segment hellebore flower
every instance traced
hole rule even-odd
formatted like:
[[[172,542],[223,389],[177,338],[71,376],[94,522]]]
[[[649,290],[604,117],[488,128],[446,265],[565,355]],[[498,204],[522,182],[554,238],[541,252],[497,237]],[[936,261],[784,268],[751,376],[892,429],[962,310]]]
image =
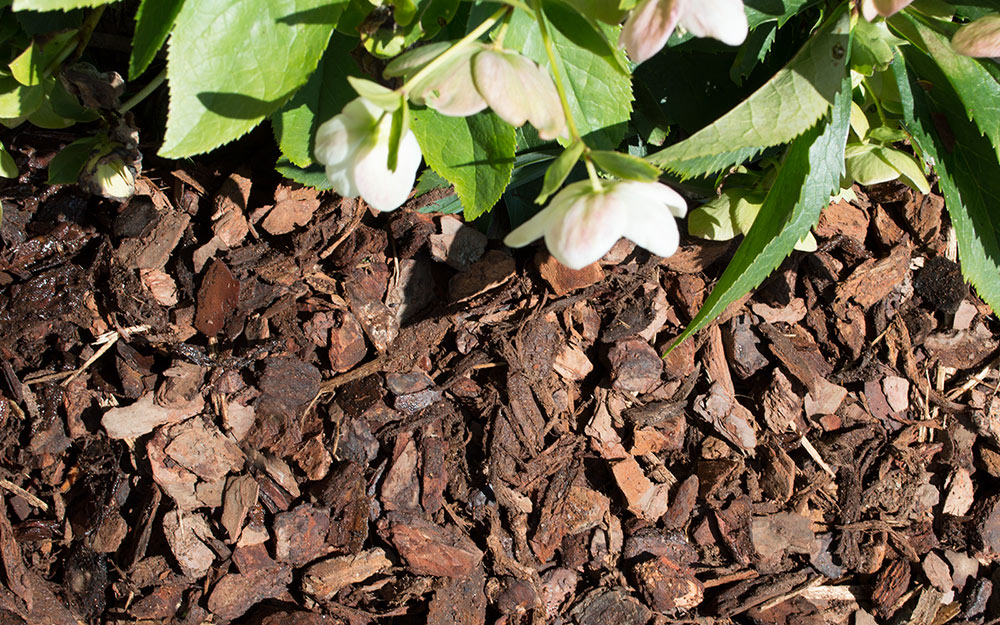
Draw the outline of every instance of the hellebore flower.
[[[1000,57],[1000,15],[994,14],[985,16],[961,27],[952,38],[951,43],[952,48],[960,54],[973,57]]]
[[[658,182],[610,181],[604,184],[603,189],[597,191],[588,179],[568,185],[554,197],[547,207],[510,233],[503,242],[510,247],[522,247],[543,236],[550,253],[561,263],[570,269],[579,269],[598,260],[607,253],[619,238],[623,236],[658,256],[671,256],[676,250],[680,239],[675,219],[685,215],[687,208],[685,200],[671,188]]]
[[[548,72],[520,53],[481,44],[472,44],[461,50],[406,88],[412,102],[419,105],[424,104],[445,115],[460,117],[472,115],[489,107],[505,121],[516,127],[521,127],[527,120],[536,128],[541,138],[548,140],[561,136],[565,130],[565,117],[554,82]],[[414,76],[451,45],[446,42],[421,47],[401,56],[389,64],[384,72],[387,77],[400,76]]]
[[[621,31],[619,45],[625,47],[631,59],[636,63],[641,63],[655,55],[666,43],[676,26],[680,25],[697,37],[711,37],[731,46],[742,44],[748,33],[748,23],[742,0],[642,0],[630,14]]]
[[[120,147],[116,149],[105,148],[105,151],[98,151],[80,172],[78,182],[87,191],[112,199],[122,201],[129,199],[134,195],[135,185],[136,167],[129,163],[122,156],[128,153]]]
[[[862,15],[867,21],[871,21],[878,16],[888,17],[896,13],[904,8],[912,2],[912,0],[862,0],[861,5],[861,11]]]
[[[421,158],[420,148],[414,135],[409,129],[400,139],[396,169],[390,169],[388,163],[392,117],[362,97],[347,103],[342,112],[322,124],[317,131],[314,151],[318,161],[326,166],[326,174],[336,192],[345,197],[361,197],[374,208],[381,211],[390,211],[399,207],[407,198],[412,189]]]

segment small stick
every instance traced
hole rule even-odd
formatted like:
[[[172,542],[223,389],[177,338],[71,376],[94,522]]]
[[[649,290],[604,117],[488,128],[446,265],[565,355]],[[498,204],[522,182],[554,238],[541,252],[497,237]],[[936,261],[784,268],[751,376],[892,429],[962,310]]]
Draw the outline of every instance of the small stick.
[[[826,576],[817,575],[798,587],[771,599],[761,604],[758,609],[761,611],[765,611],[777,606],[784,602],[797,596],[809,589],[818,586],[827,580]]]
[[[20,496],[33,506],[40,509],[45,512],[49,511],[49,505],[34,495],[17,485],[4,478],[0,477],[0,487],[1,487],[16,495]]]
[[[800,435],[799,442],[810,456],[820,467],[822,469],[833,478],[836,479],[836,473],[823,459],[816,448],[811,444],[805,436]]]
[[[61,386],[65,387],[94,363],[118,341],[121,335],[114,330],[112,338],[108,339],[100,348],[77,369],[71,373],[66,379],[61,382]]]

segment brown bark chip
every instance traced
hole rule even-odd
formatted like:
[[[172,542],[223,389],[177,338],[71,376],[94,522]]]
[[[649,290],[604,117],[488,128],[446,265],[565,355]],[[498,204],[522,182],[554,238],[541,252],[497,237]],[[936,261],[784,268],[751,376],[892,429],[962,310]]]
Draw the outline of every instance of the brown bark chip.
[[[440,526],[419,515],[396,512],[390,512],[379,524],[380,531],[395,547],[412,572],[417,575],[427,575],[443,577],[462,577],[469,574],[483,558],[483,552],[456,526]]]
[[[287,566],[281,566],[271,569],[258,570],[252,573],[226,574],[213,588],[208,598],[207,608],[219,618],[230,620],[240,617],[256,604],[264,600],[279,597],[284,593],[292,579],[291,569]]]
[[[484,591],[485,573],[480,565],[468,576],[453,580],[448,584],[436,591],[428,607],[426,625],[484,625],[486,617],[486,595]]]
[[[604,272],[601,268],[600,263],[595,262],[579,270],[573,270],[566,267],[549,254],[539,253],[535,258],[542,278],[549,284],[556,296],[560,297],[574,291],[591,285],[601,281],[604,277]]]
[[[392,565],[381,548],[376,548],[353,555],[331,557],[308,567],[302,575],[302,591],[322,601],[330,600],[342,589],[361,582],[386,569]]]
[[[872,591],[872,600],[879,614],[887,617],[892,615],[896,608],[896,604],[908,587],[910,580],[910,564],[903,559],[896,559],[889,562],[876,576],[875,585]]]
[[[0,496],[0,559],[3,565],[7,587],[17,595],[24,603],[28,612],[32,610],[34,595],[30,578],[22,556],[21,550],[16,540],[6,513],[6,499]]]
[[[649,610],[623,588],[619,587],[598,588],[580,598],[569,611],[580,625],[606,625],[613,622],[617,625],[643,625],[649,621],[651,614]]]
[[[194,323],[195,328],[207,337],[214,337],[221,331],[225,319],[238,305],[240,289],[240,284],[223,261],[215,260],[208,269],[202,281],[198,294],[196,312]]]
[[[609,351],[608,356],[612,369],[612,387],[616,389],[638,393],[647,393],[660,383],[663,366],[663,362],[657,353],[644,339],[627,339],[617,342]]]
[[[641,593],[652,608],[660,612],[671,613],[677,610],[691,610],[701,603],[704,597],[704,586],[687,566],[681,566],[664,556],[658,557],[638,563],[632,569]]]
[[[277,560],[295,566],[300,566],[326,554],[328,549],[325,539],[329,529],[330,517],[328,510],[318,509],[309,504],[303,504],[293,509],[276,515],[274,520],[275,556]]]

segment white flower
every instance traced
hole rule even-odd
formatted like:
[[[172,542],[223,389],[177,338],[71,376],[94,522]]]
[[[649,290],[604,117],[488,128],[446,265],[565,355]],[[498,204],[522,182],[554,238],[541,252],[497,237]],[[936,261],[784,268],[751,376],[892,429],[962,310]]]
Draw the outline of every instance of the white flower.
[[[992,14],[983,17],[961,27],[952,38],[951,43],[952,48],[960,54],[973,57],[1000,57],[1000,15]]]
[[[322,124],[317,131],[314,153],[318,161],[326,166],[326,174],[336,192],[345,197],[361,197],[374,208],[381,211],[392,211],[404,203],[413,187],[417,169],[421,160],[421,152],[415,136],[408,130],[400,139],[396,168],[390,171],[388,162],[392,116],[363,98],[356,98],[347,104],[341,113]]]
[[[888,17],[903,9],[913,1],[911,0],[862,0],[861,5],[861,12],[863,16],[867,21],[871,21],[878,16]]]
[[[748,33],[748,23],[742,0],[642,0],[631,13],[623,26],[619,40],[620,45],[625,47],[631,59],[636,63],[641,63],[655,55],[665,44],[678,24],[697,37],[711,37],[731,46],[742,44]]]
[[[101,195],[107,198],[122,201],[129,199],[134,195],[135,185],[135,166],[126,163],[122,156],[123,149],[114,149],[102,155],[92,157],[87,165],[80,173],[79,182],[85,189],[92,193]]]
[[[510,247],[521,247],[543,236],[550,253],[562,264],[572,269],[580,269],[600,259],[623,236],[658,256],[671,256],[676,250],[680,239],[675,219],[685,215],[687,207],[683,198],[671,188],[658,182],[612,181],[605,183],[602,190],[597,191],[588,179],[567,186],[555,196],[547,207],[509,234],[503,242]]]
[[[521,127],[527,120],[536,128],[541,138],[548,140],[561,136],[565,130],[565,117],[555,85],[549,73],[533,61],[518,53],[481,44],[473,44],[468,46],[408,87],[411,100],[418,105],[424,104],[445,115],[459,117],[472,115],[489,107],[503,120],[516,127]],[[401,56],[389,64],[384,73],[387,77],[414,75],[449,47],[446,42],[421,47]]]

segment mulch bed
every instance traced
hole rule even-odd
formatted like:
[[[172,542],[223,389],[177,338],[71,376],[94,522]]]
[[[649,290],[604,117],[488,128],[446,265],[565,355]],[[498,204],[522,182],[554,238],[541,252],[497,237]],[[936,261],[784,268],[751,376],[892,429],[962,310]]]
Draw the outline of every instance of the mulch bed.
[[[273,176],[206,165],[161,165],[139,181],[138,195],[123,206],[42,184],[51,150],[42,147],[12,144],[24,176],[4,185],[0,259],[0,623],[147,623],[284,625],[610,623],[911,624],[986,623],[1000,614],[1000,408],[996,317],[961,281],[942,200],[888,183],[827,209],[817,229],[819,252],[792,256],[751,296],[733,304],[714,324],[661,358],[704,299],[736,244],[686,240],[675,257],[660,260],[621,241],[602,262],[574,273],[535,248],[514,253],[454,217],[418,213],[422,197],[393,214],[370,215],[360,203],[274,181]]]

